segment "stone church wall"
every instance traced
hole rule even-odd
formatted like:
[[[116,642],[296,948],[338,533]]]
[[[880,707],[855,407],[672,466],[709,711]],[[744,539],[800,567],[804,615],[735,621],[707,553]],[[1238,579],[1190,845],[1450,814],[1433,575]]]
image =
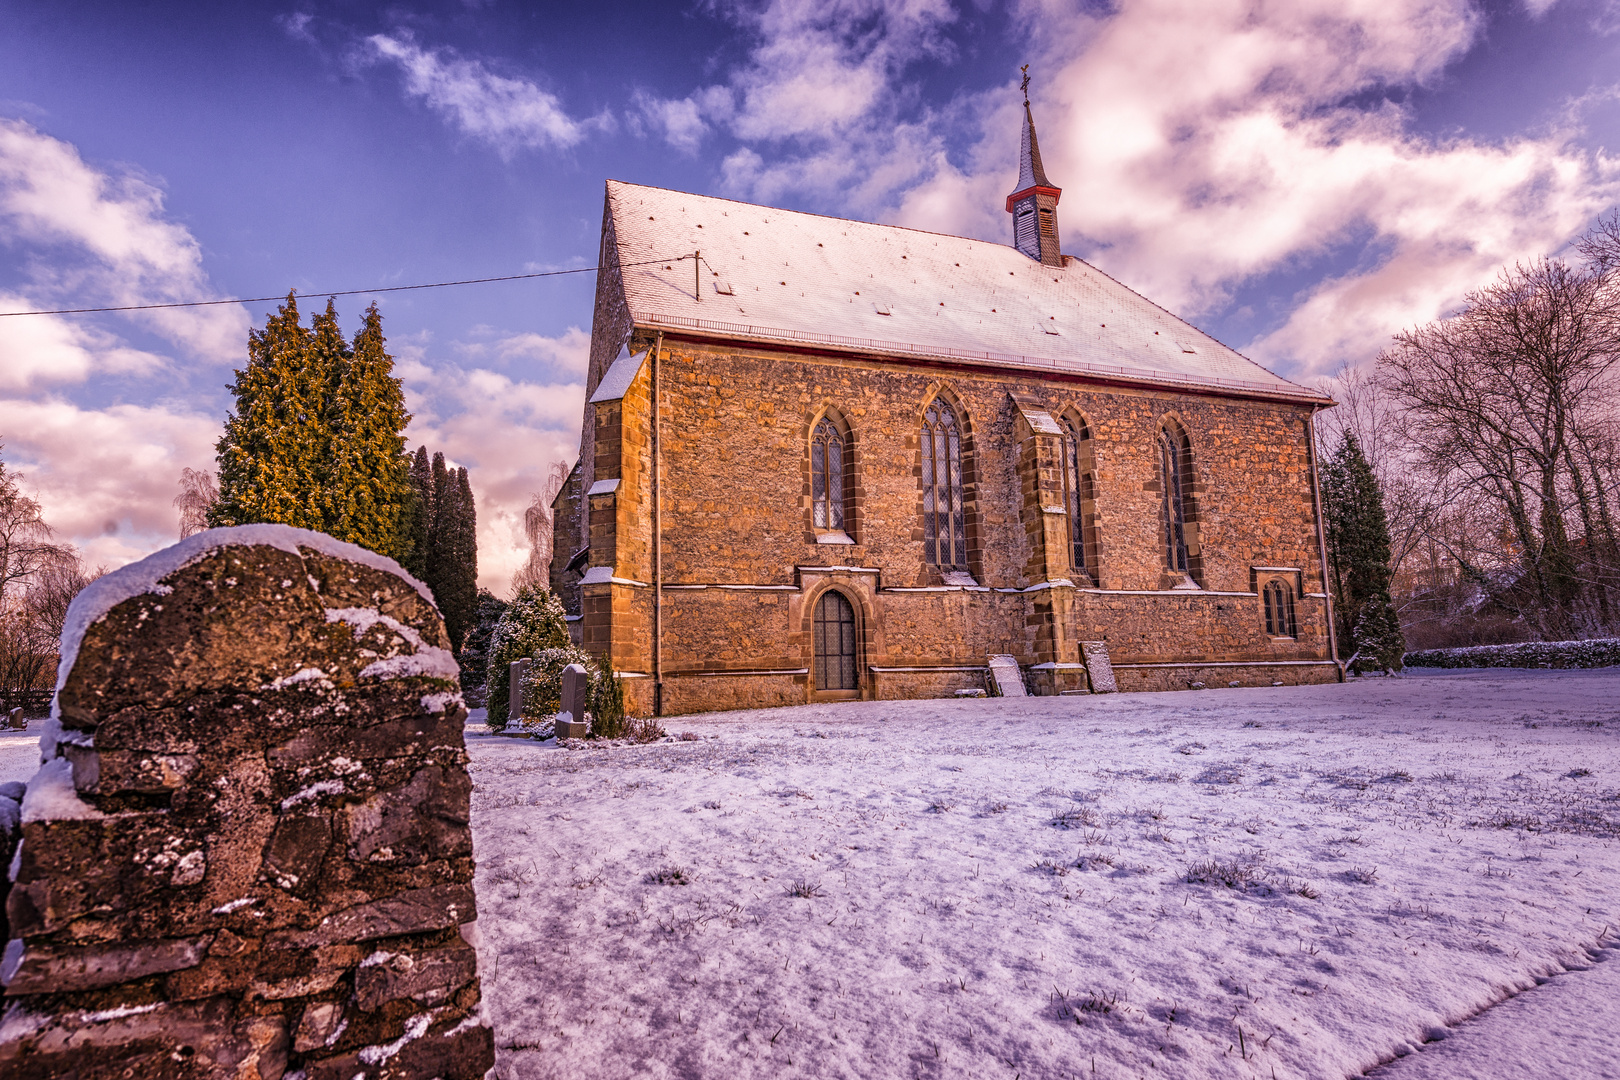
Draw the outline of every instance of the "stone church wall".
[[[857,607],[865,696],[928,696],[981,685],[989,653],[1013,653],[1049,692],[1083,687],[1078,642],[1107,639],[1123,688],[1227,682],[1211,664],[1242,662],[1245,683],[1335,678],[1329,662],[1308,455],[1305,405],[1216,394],[1102,385],[1076,377],[686,340],[668,335],[661,370],[664,615],[663,652],[666,712],[809,700],[811,605],[817,589],[831,583]],[[923,557],[919,430],[923,410],[937,394],[953,404],[962,426],[969,568],[978,588],[953,590]],[[1022,411],[1082,417],[1093,438],[1099,583],[1070,569],[1062,525],[1041,507],[1056,500],[1055,437],[1035,434]],[[850,544],[817,544],[811,524],[808,443],[813,423],[830,411],[850,433]],[[1201,589],[1172,591],[1161,539],[1157,430],[1167,423],[1186,433],[1192,456],[1187,535]],[[595,636],[586,585],[586,646],[611,653],[619,669],[651,672],[650,599],[638,584],[599,585]],[[593,564],[602,564],[594,523],[612,524],[614,577],[651,583],[651,518],[645,487],[624,484],[613,514],[599,518],[593,506]],[[595,423],[595,467],[619,453],[647,468],[648,416],[641,395],[612,423]],[[1281,567],[1295,594],[1300,633],[1292,639],[1266,637],[1255,567]],[[1061,574],[1078,587],[1045,584]],[[717,670],[776,674],[716,676]]]

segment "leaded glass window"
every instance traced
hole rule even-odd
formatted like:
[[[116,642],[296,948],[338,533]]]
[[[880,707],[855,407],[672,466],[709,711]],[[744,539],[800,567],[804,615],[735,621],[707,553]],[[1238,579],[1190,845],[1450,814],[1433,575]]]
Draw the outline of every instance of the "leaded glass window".
[[[965,513],[962,490],[962,467],[959,426],[953,411],[942,401],[936,400],[926,410],[922,430],[922,475],[925,561],[943,569],[966,569]]]
[[[1089,432],[1083,422],[1066,417],[1062,420],[1063,434],[1063,477],[1065,505],[1069,527],[1072,566],[1097,582],[1101,581],[1095,531],[1092,451]]]
[[[811,445],[812,497],[814,527],[818,530],[843,530],[845,503],[845,445],[843,436],[831,419],[823,418],[814,428]]]
[[[1160,429],[1159,443],[1162,484],[1161,518],[1163,542],[1168,566],[1171,571],[1186,573],[1189,569],[1188,551],[1185,538],[1186,526],[1184,470],[1185,452],[1180,439],[1169,429]]]
[[[818,690],[858,690],[856,665],[857,651],[855,618],[852,605],[840,592],[829,590],[817,602],[814,619],[814,665],[815,685]]]
[[[1275,579],[1267,583],[1263,591],[1267,635],[1278,637],[1297,637],[1293,593],[1292,589],[1282,581]]]

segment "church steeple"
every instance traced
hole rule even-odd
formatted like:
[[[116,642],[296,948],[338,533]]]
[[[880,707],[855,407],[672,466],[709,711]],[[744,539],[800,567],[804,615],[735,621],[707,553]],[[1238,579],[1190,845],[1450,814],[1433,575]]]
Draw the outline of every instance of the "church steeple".
[[[1013,217],[1015,247],[1029,257],[1049,266],[1063,267],[1056,211],[1062,190],[1051,184],[1045,175],[1027,93],[1029,78],[1025,64],[1022,86],[1025,97],[1018,186],[1016,191],[1007,197],[1006,209]]]

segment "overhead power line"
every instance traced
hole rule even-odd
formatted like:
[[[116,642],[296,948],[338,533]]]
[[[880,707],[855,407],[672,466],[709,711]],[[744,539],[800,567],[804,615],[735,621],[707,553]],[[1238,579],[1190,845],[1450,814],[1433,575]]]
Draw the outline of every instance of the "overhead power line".
[[[597,272],[602,266],[430,283],[360,289],[336,290],[311,290],[301,295],[330,297],[420,290],[485,283],[521,280]],[[43,315],[58,315],[198,307],[278,301],[286,299],[286,294],[259,297],[67,309],[0,312],[0,317]],[[669,263],[673,259],[657,259],[619,264],[624,267]]]

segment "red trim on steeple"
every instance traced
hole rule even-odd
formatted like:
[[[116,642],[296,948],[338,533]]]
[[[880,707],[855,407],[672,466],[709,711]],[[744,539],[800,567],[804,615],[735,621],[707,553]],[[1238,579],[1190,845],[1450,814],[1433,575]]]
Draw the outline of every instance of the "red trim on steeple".
[[[1051,196],[1055,206],[1060,198],[1061,189],[1042,185],[1035,185],[1012,194],[1007,197],[1006,210],[1009,214],[1014,212],[1014,203],[1032,194],[1045,194]]]

